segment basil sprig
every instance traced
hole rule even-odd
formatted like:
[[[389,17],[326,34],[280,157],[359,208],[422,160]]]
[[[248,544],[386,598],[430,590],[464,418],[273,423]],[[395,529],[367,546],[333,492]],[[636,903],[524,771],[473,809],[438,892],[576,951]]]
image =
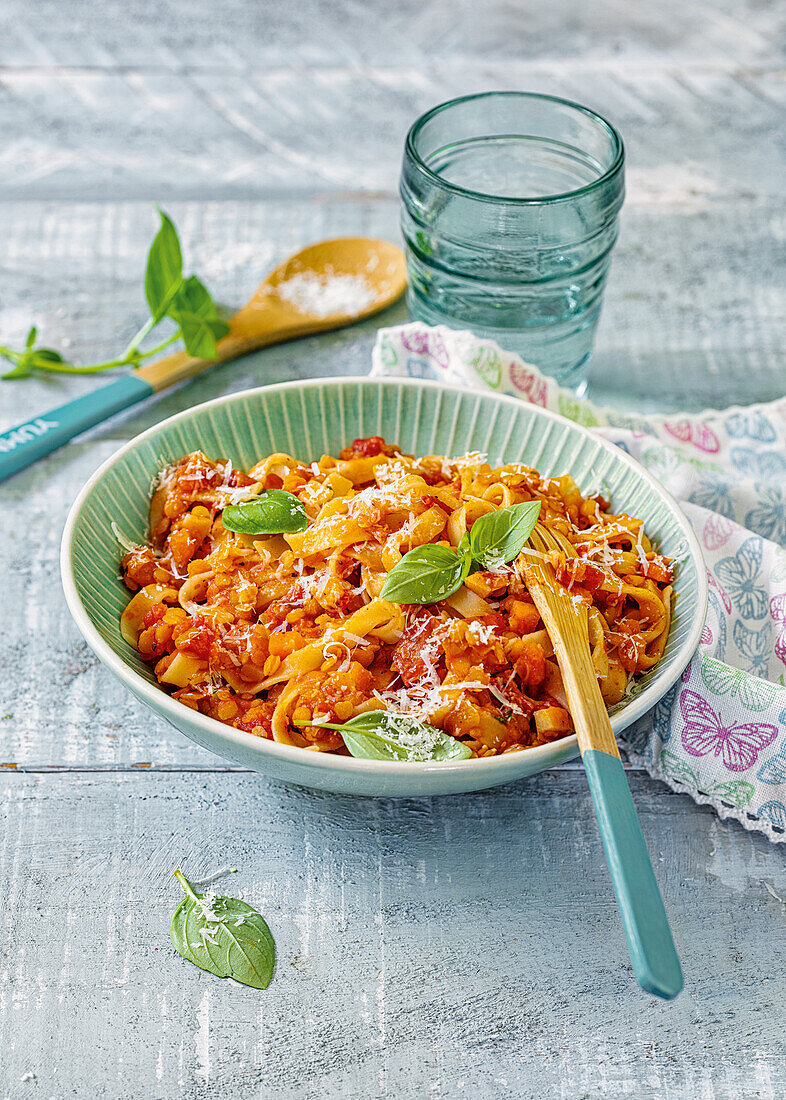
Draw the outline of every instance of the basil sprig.
[[[474,522],[469,535],[464,534],[456,551],[440,545],[426,544],[409,551],[389,573],[381,593],[382,598],[401,604],[429,604],[448,598],[459,589],[470,572],[476,569],[495,569],[511,561],[520,553],[536,524],[541,508],[540,500],[517,504],[485,515]]]
[[[260,913],[239,899],[197,893],[178,869],[174,874],[187,894],[176,908],[171,920],[170,937],[175,950],[183,957],[202,969],[223,978],[229,977],[242,984],[260,989],[268,988],[275,966],[275,943],[268,927]]]
[[[57,350],[35,346],[38,335],[35,325],[29,330],[24,347],[21,351],[0,345],[0,355],[15,365],[1,377],[5,379],[25,378],[35,371],[74,374],[91,374],[127,365],[136,367],[177,340],[182,338],[187,353],[194,357],[212,360],[217,357],[216,341],[229,332],[229,326],[222,317],[208,290],[195,275],[184,277],[181,247],[176,228],[167,215],[159,209],[161,224],[148,253],[144,287],[150,316],[120,355],[105,362],[81,367],[67,362]],[[141,350],[142,341],[166,319],[175,324],[175,331],[153,347]]]
[[[296,723],[300,725],[310,725],[339,731],[350,754],[360,759],[419,761],[453,761],[467,759],[473,755],[468,746],[436,728],[409,716],[385,710],[363,712],[343,724],[315,721]]]
[[[225,528],[234,532],[248,535],[263,534],[294,533],[305,530],[308,525],[307,516],[303,505],[297,497],[283,490],[272,489],[259,496],[238,504],[225,507],[222,514],[222,521]]]

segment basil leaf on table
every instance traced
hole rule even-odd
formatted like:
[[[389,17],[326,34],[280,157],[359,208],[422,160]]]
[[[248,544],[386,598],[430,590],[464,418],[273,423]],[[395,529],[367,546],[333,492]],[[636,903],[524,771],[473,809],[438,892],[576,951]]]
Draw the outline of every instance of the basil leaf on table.
[[[307,515],[302,503],[296,496],[282,490],[271,489],[259,496],[239,504],[225,507],[222,514],[222,521],[225,528],[234,532],[248,535],[265,534],[293,533],[305,530],[308,525]]]
[[[148,255],[145,279],[145,293],[152,317],[156,322],[162,319],[183,281],[182,268],[183,264],[180,244],[177,232],[170,218],[159,208],[161,226],[152,243]]]
[[[471,559],[481,568],[493,570],[517,557],[526,543],[536,524],[541,508],[540,500],[521,503],[486,514],[477,519],[472,526],[469,539]]]
[[[459,556],[452,548],[431,544],[425,544],[409,551],[395,567],[389,572],[380,596],[391,602],[403,604],[428,604],[447,598],[458,590],[468,574],[471,562],[467,554]]]
[[[271,933],[261,914],[239,899],[196,893],[179,870],[174,873],[187,895],[177,907],[171,919],[170,938],[174,948],[180,955],[204,970],[223,978],[230,977],[242,984],[263,990],[270,984],[275,965],[275,944]]]
[[[432,760],[441,761],[469,759],[473,754],[469,747],[435,727],[406,715],[379,709],[357,715],[345,723],[334,723],[314,721],[297,723],[335,730],[341,733],[346,746],[352,756],[364,759],[420,761]]]

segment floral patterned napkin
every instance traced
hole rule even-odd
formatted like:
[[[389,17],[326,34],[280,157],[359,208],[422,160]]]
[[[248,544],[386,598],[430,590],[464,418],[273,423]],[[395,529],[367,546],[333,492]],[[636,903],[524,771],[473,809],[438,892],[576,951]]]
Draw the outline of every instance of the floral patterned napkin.
[[[380,330],[374,351],[372,376],[391,375],[434,379],[511,394],[558,412],[602,434],[632,455],[679,499],[703,547],[710,585],[709,612],[699,648],[678,684],[645,717],[622,736],[630,758],[674,789],[690,794],[697,802],[712,805],[723,819],[730,817],[776,841],[786,841],[786,401],[678,417],[627,415],[585,403],[497,344],[465,332],[414,323]]]

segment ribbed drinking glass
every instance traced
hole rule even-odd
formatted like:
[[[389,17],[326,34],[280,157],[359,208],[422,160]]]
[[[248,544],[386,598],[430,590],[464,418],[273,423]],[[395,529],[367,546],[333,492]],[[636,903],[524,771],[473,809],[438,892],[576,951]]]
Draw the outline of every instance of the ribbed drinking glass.
[[[532,93],[492,92],[444,102],[418,119],[407,136],[401,180],[402,222],[408,257],[410,310],[414,318],[492,337],[565,385],[580,391],[584,388],[624,193],[624,147],[618,131],[597,113],[567,100]]]

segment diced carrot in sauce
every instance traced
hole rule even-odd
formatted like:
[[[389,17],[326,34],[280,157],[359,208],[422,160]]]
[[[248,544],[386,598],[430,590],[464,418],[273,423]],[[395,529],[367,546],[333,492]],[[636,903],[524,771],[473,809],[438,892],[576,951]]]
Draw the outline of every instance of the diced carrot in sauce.
[[[526,687],[533,688],[542,683],[545,677],[545,654],[535,640],[527,639],[524,643],[524,647],[514,666],[519,678]]]
[[[286,631],[288,632],[271,635],[268,644],[270,654],[274,656],[285,656],[290,654],[303,647],[304,640],[301,634],[297,631]]]
[[[163,603],[155,603],[143,617],[143,628],[149,628],[162,619],[167,609]]]
[[[529,634],[536,630],[540,621],[540,615],[535,605],[518,600],[514,600],[511,605],[509,621],[511,629],[520,634]]]
[[[555,572],[557,579],[567,587],[572,588],[577,583],[590,592],[594,592],[601,587],[607,577],[603,569],[593,563],[581,558],[568,558],[565,562],[557,565]]]

